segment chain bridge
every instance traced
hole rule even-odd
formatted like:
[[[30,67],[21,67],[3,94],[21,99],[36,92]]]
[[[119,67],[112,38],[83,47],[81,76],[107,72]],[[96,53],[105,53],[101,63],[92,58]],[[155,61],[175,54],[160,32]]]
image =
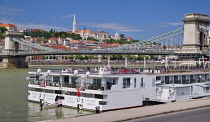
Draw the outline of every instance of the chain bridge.
[[[179,55],[184,60],[195,60],[202,55],[208,55],[209,33],[208,29],[209,23],[208,15],[201,14],[196,13],[192,13],[188,14],[185,14],[186,18],[181,19],[184,23],[184,27],[179,28],[169,32],[141,41],[131,44],[123,45],[119,47],[93,50],[68,50],[68,51],[50,48],[24,40],[24,34],[20,32],[10,30],[6,32],[5,37],[5,47],[1,51],[0,55],[4,58],[2,63],[3,63],[5,67],[15,67],[20,68],[27,67],[27,64],[25,62],[25,56],[42,55],[58,55],[81,54],[93,54],[97,55],[106,54],[104,55],[111,54],[118,54],[153,55]]]

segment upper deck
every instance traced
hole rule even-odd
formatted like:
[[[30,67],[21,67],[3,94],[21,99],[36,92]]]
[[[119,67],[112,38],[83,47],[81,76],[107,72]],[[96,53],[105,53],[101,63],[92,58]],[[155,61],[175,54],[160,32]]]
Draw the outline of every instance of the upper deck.
[[[38,69],[37,72],[30,72],[28,73],[35,76],[28,78],[30,87],[43,87],[53,89],[54,86],[56,90],[60,87],[65,88],[73,88],[80,87],[81,89],[92,90],[106,91],[113,90],[118,87],[118,88],[134,88],[136,84],[141,84],[141,78],[146,82],[154,82],[164,84],[187,84],[204,82],[209,79],[208,71],[206,69],[197,67],[187,68],[183,67],[177,68],[170,67],[166,69],[163,67],[158,67],[155,69],[151,69],[129,68],[114,68],[107,66],[88,71],[84,71],[69,69],[64,69],[61,71],[53,71],[49,70],[46,72],[42,72],[41,69]]]

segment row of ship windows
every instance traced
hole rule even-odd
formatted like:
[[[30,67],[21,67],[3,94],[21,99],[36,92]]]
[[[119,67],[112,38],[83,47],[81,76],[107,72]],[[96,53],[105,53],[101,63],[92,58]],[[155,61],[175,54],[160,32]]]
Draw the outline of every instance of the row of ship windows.
[[[114,85],[118,84],[117,80],[119,79],[109,78],[107,80],[106,78],[107,89],[111,89],[111,86]],[[123,88],[131,88],[131,78],[123,78]],[[101,80],[103,79],[98,79],[94,78],[93,80],[93,84],[100,85],[101,85]],[[76,84],[77,79],[79,78],[75,77],[71,77],[71,82]],[[59,77],[57,76],[53,76],[53,81],[56,82],[56,81],[59,82]],[[143,77],[142,79],[141,77],[140,86],[140,87],[144,87]],[[134,88],[136,88],[136,78],[134,78],[134,83],[133,81],[134,85]],[[65,80],[63,81],[68,81],[69,78],[67,77],[63,79]]]
[[[131,78],[123,78],[123,88],[131,88]],[[141,77],[140,86],[141,88],[144,87],[143,77],[142,79]],[[134,78],[134,83],[133,81],[134,85],[134,87],[135,89],[137,85],[136,84],[136,78]]]
[[[62,94],[74,96],[78,96],[78,93],[77,92],[73,92],[67,91],[66,92],[59,90],[53,90],[45,89],[35,88],[31,88],[30,91],[34,91],[47,93]],[[107,95],[95,94],[84,93],[80,93],[80,96],[83,97],[91,98],[102,99],[106,99],[107,97]]]

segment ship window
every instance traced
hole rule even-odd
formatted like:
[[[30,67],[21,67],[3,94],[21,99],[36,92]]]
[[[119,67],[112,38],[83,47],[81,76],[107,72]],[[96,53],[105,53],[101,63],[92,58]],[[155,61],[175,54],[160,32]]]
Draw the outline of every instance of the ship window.
[[[83,97],[94,98],[94,95],[93,94],[83,93],[80,95]]]
[[[130,88],[131,83],[130,78],[123,78],[123,88]]]
[[[160,76],[156,76],[156,80],[161,80]]]
[[[77,92],[70,92],[69,94],[73,96],[77,96]]]
[[[143,77],[142,79],[141,77],[141,82],[140,87],[144,87]]]
[[[64,82],[69,82],[69,76],[65,76],[64,78]]]
[[[55,90],[55,94],[62,94],[62,91],[58,90]]]
[[[165,83],[168,84],[169,84],[169,76],[165,76]]]
[[[107,101],[99,101],[99,105],[107,105]]]
[[[174,83],[177,84],[179,83],[178,76],[174,76]]]
[[[35,87],[35,91],[42,92],[43,90],[44,89],[36,88]]]
[[[182,84],[186,84],[186,75],[183,75],[182,78]]]
[[[103,95],[97,94],[95,94],[95,98],[98,99],[103,99]]]
[[[106,80],[106,89],[110,90],[112,85],[116,85],[117,83],[117,79],[111,78],[107,79]]]
[[[93,79],[93,85],[92,83],[93,87],[93,90],[96,90],[101,89],[101,79]]]
[[[71,77],[71,86],[72,88],[76,88],[76,82],[78,78],[79,77]]]
[[[45,93],[54,93],[54,90],[45,89]]]
[[[53,76],[53,82],[59,82],[60,77],[57,76]]]
[[[30,91],[35,91],[35,88],[29,88]]]
[[[136,88],[136,78],[134,78],[134,88]]]

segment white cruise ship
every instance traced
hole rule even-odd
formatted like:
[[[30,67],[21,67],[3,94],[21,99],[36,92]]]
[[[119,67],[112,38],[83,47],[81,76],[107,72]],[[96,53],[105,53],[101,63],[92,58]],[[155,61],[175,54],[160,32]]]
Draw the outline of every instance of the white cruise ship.
[[[127,108],[142,106],[146,101],[146,104],[150,104],[152,102],[172,102],[190,99],[209,95],[209,86],[206,82],[206,79],[208,79],[208,72],[204,71],[191,71],[185,72],[181,70],[175,72],[171,72],[159,70],[145,70],[135,69],[117,68],[113,68],[109,66],[104,66],[97,70],[92,72],[81,72],[77,70],[67,69],[63,69],[61,72],[48,70],[47,72],[42,72],[41,69],[37,69],[37,72],[29,72],[30,76],[31,77],[27,77],[29,90],[28,99],[30,101],[40,102],[40,106],[60,105],[72,107],[80,109],[92,110],[97,112]]]

